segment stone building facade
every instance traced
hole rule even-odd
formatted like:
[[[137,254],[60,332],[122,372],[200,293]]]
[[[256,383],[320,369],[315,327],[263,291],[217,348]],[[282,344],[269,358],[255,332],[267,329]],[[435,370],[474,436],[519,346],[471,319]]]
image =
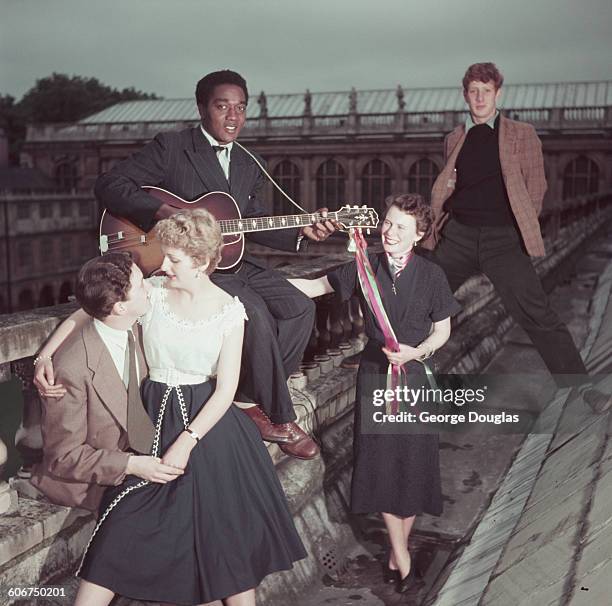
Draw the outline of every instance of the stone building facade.
[[[5,193],[0,195],[0,246],[2,250],[0,266],[0,313],[24,310],[67,302],[74,291],[75,274],[83,261],[98,254],[96,237],[98,221],[97,205],[91,194],[33,193],[27,194]]]
[[[26,166],[18,167],[8,167],[7,143],[4,133],[0,130],[0,314],[48,306],[68,301],[73,292],[75,273],[84,260],[97,254],[97,228],[99,216],[96,202],[91,192],[74,190],[55,180],[52,174],[47,174],[40,169]]]
[[[392,191],[419,191],[427,196],[443,162],[442,142],[445,134],[466,118],[465,104],[459,88],[406,89],[400,87],[386,90],[272,95],[251,96],[247,123],[240,138],[241,143],[265,157],[271,174],[309,211],[325,205],[333,208],[343,203],[363,203],[379,207],[385,195]],[[559,200],[579,194],[600,192],[612,188],[612,80],[603,82],[505,85],[500,104],[506,116],[533,123],[543,141],[549,188],[547,200]],[[49,125],[29,128],[23,156],[24,163],[38,168],[63,186],[88,191],[99,174],[149,141],[157,132],[191,126],[198,123],[197,110],[193,99],[135,101],[120,103],[72,125]],[[270,212],[291,212],[281,195],[269,186],[267,199]]]

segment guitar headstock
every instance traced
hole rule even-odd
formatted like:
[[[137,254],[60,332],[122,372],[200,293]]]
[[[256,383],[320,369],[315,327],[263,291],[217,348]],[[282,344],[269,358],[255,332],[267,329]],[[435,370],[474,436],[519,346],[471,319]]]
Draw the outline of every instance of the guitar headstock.
[[[378,213],[372,208],[365,206],[356,206],[345,205],[336,211],[336,220],[343,230],[346,230],[358,228],[362,229],[377,228],[379,221]]]

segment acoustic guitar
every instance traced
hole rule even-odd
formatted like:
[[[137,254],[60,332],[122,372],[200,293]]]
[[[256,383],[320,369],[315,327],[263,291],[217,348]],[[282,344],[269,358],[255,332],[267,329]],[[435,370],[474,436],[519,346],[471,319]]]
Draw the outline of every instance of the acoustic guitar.
[[[237,202],[226,192],[210,192],[190,202],[183,199],[161,188],[146,185],[143,190],[160,201],[180,210],[187,209],[204,208],[212,214],[220,225],[224,243],[221,260],[217,269],[227,270],[236,267],[240,262],[244,253],[244,233],[303,227],[311,225],[324,219],[320,213],[293,215],[242,218]],[[99,238],[100,251],[102,255],[111,251],[131,251],[135,260],[145,275],[151,275],[161,267],[163,257],[159,243],[156,239],[153,230],[146,232],[125,218],[113,214],[105,210],[101,218]],[[378,224],[378,215],[374,209],[363,206],[353,206],[345,205],[338,210],[328,212],[327,218],[335,220],[344,231],[355,228],[363,229],[376,228]]]

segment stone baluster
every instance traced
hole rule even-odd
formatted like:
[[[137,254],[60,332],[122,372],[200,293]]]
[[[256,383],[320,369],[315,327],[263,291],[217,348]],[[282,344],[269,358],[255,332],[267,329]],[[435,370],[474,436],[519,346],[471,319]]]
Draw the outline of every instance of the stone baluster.
[[[329,305],[329,317],[330,339],[330,347],[335,348],[344,340],[344,325],[343,320],[347,309],[345,305]]]
[[[16,510],[18,503],[18,496],[16,491],[10,487],[4,476],[8,455],[7,447],[4,442],[0,439],[0,515],[12,513]]]
[[[333,295],[316,298],[316,318],[311,339],[304,355],[301,369],[309,381],[319,378],[323,374],[340,365],[345,358],[350,356],[361,348],[356,346],[363,331],[363,321],[359,309],[359,303],[357,299],[339,305]]]
[[[333,295],[329,296],[324,296],[317,299],[316,316],[315,322],[318,332],[317,349],[317,353],[323,354],[332,344],[332,336],[329,325],[330,316],[334,301]]]
[[[39,462],[42,458],[41,406],[40,398],[33,385],[33,375],[32,358],[27,358],[13,363],[13,372],[20,380],[22,384],[23,403],[23,411],[22,422],[15,435],[15,444],[23,462],[22,469],[20,475],[27,475],[33,464]]]
[[[356,338],[363,334],[364,330],[364,320],[361,312],[359,300],[357,297],[352,297],[349,301],[349,308],[350,320],[352,328],[352,337]]]

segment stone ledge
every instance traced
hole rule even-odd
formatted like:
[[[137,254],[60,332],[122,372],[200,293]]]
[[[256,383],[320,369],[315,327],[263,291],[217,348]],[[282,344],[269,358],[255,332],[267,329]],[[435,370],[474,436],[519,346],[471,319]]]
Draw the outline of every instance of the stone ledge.
[[[92,513],[85,510],[56,505],[46,500],[29,498],[28,494],[32,494],[27,487],[20,494],[18,511],[13,514],[0,516],[0,567],[15,558],[23,554],[33,547],[57,535],[64,529],[71,526],[78,518],[88,518],[93,519]],[[12,484],[19,490],[20,485],[27,483],[27,480],[20,480]]]

